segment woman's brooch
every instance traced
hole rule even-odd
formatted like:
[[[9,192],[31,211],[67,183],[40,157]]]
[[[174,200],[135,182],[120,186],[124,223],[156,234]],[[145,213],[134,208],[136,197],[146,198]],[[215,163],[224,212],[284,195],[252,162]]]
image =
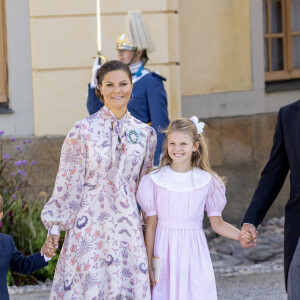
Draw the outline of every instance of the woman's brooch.
[[[127,130],[127,134],[129,142],[133,144],[135,144],[139,143],[140,139],[140,134],[138,129],[134,128],[128,128]]]

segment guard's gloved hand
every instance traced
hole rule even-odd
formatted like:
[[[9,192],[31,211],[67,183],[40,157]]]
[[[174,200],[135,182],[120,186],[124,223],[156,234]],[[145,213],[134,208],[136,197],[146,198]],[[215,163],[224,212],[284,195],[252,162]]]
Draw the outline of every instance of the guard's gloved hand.
[[[96,88],[95,75],[97,71],[97,70],[102,66],[98,64],[99,62],[99,57],[96,57],[93,64],[92,72],[92,76],[90,84],[91,89],[92,88]]]

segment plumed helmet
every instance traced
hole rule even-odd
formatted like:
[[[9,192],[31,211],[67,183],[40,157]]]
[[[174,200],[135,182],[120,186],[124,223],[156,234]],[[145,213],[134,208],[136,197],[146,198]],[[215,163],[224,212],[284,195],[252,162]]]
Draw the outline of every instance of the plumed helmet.
[[[117,39],[116,46],[117,50],[147,50],[148,52],[152,52],[156,49],[152,40],[147,26],[140,11],[129,11],[127,17],[127,28],[126,33],[121,34]]]

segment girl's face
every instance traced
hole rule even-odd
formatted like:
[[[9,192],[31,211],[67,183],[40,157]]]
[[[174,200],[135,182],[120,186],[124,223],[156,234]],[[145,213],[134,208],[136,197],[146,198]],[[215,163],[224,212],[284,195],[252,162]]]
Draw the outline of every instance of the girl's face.
[[[99,88],[104,98],[105,106],[109,108],[114,114],[119,114],[121,111],[125,113],[127,109],[127,105],[131,94],[133,85],[130,81],[130,79],[125,71],[121,70],[115,70],[117,71],[112,71],[106,74],[103,79],[102,84]]]
[[[187,168],[191,167],[191,160],[193,152],[196,151],[198,146],[199,146],[199,142],[193,143],[193,139],[192,138],[188,133],[180,132],[173,132],[168,135],[167,143],[168,141],[168,153],[170,157],[172,160],[172,164],[180,165]]]

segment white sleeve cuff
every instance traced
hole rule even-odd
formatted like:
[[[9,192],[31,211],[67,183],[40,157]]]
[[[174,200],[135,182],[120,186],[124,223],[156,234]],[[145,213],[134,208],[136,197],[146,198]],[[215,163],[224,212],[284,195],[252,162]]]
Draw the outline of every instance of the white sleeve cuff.
[[[51,260],[53,258],[49,257],[51,258],[47,257],[44,253],[44,258],[46,263],[47,262]]]
[[[58,225],[53,225],[48,232],[48,236],[53,235],[60,235],[60,229]]]

